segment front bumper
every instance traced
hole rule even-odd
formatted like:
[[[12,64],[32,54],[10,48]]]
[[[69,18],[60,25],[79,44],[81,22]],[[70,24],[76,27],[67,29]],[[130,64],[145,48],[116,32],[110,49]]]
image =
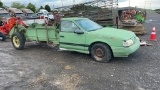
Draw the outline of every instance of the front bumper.
[[[113,52],[114,57],[128,57],[128,55],[134,52],[139,49],[140,45],[140,42],[138,37],[136,38],[137,40],[136,41],[132,46],[128,47],[111,47]]]
[[[53,18],[49,18],[49,20],[54,21],[54,19]]]

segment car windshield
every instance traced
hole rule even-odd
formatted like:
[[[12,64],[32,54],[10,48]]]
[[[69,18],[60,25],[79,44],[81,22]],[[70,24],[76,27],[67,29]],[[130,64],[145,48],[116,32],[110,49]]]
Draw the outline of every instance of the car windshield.
[[[33,16],[37,16],[33,13],[28,13],[29,18],[30,17]]]
[[[93,21],[92,21],[88,19],[82,19],[80,20],[76,20],[76,21],[84,30],[89,31],[93,31],[103,28],[103,27]]]
[[[0,17],[10,17],[8,13],[0,13]]]
[[[38,13],[39,16],[43,15],[43,13]]]
[[[45,11],[44,10],[44,14],[47,14],[49,12]]]
[[[16,13],[16,17],[21,16],[19,17],[24,17],[23,13]]]

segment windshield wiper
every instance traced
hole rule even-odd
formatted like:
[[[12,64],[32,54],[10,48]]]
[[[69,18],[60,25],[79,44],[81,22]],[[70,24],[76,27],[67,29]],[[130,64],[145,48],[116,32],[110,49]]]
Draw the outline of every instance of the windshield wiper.
[[[98,29],[92,29],[94,30],[89,30],[89,32],[92,31],[96,31]]]

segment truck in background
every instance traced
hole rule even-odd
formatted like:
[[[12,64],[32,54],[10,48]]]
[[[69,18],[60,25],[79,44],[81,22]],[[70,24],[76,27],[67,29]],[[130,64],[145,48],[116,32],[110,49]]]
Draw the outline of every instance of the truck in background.
[[[9,12],[10,17],[20,17],[21,19],[24,18],[23,12],[19,9],[15,8],[7,8],[8,14]]]
[[[10,17],[9,14],[5,9],[1,8],[0,9],[0,17],[10,18],[8,17]]]
[[[52,15],[53,14],[44,9],[40,9],[40,12],[39,10],[38,15],[40,18],[43,17],[52,21],[54,20],[54,16]]]
[[[27,19],[38,19],[38,16],[36,15],[35,14],[32,10],[24,8],[22,9],[21,9],[24,15]]]

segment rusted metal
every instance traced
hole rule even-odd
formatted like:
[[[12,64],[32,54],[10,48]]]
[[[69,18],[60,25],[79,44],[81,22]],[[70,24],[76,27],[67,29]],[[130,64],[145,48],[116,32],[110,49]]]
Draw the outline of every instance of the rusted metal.
[[[104,50],[101,48],[96,48],[95,51],[95,55],[100,58],[103,58],[105,55]]]
[[[54,8],[63,14],[62,16],[65,17],[85,17],[91,19],[96,22],[104,26],[112,25],[116,25],[116,17],[118,17],[118,14],[116,10],[118,7],[118,0],[93,0],[93,1],[82,3],[81,3],[74,5],[67,6],[56,8]],[[75,11],[70,8],[72,8],[76,6],[77,5],[84,5],[84,7],[79,9],[77,10],[79,11]],[[92,7],[90,8],[85,8],[87,7]],[[111,23],[106,23],[109,22]]]

